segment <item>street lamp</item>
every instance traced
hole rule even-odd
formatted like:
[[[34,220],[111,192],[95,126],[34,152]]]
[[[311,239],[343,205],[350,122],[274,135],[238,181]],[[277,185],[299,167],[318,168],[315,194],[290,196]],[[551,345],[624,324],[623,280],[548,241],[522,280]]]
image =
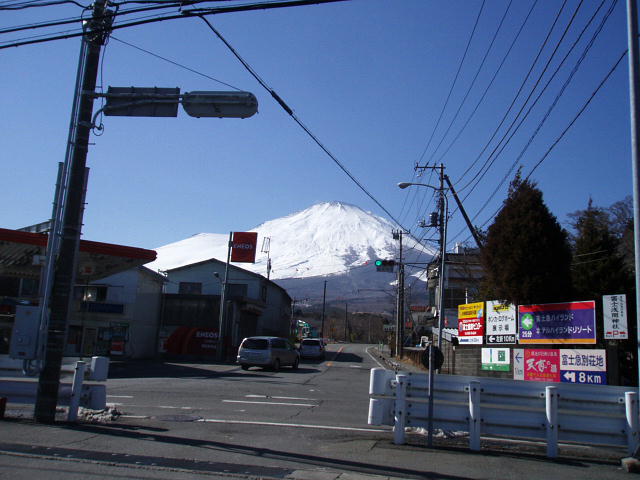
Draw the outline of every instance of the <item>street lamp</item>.
[[[448,209],[448,201],[444,188],[438,188],[428,184],[407,182],[400,182],[397,187],[404,189],[410,186],[421,186],[430,188],[440,193],[440,197],[442,201],[440,208],[440,251],[441,261],[439,279],[439,298],[438,321],[438,349],[441,349],[442,344],[442,340],[444,305],[444,284],[446,245]],[[433,340],[430,345],[429,358],[429,377],[428,400],[428,446],[431,447],[433,442],[433,410],[434,358]]]

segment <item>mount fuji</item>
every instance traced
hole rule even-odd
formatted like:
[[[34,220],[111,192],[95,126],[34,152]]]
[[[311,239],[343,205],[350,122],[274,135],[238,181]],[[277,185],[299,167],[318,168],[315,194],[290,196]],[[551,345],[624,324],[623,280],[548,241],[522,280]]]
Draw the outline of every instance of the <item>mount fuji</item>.
[[[392,230],[398,228],[389,221],[353,205],[339,202],[326,202],[316,204],[304,210],[266,222],[251,230],[258,233],[258,246],[270,252],[258,251],[255,264],[242,263],[237,266],[266,276],[268,257],[272,263],[271,279],[287,290],[291,297],[298,301],[312,305],[322,301],[324,282],[327,282],[326,298],[328,302],[345,301],[364,303],[384,299],[383,303],[393,305],[390,300],[396,280],[396,274],[376,272],[375,259],[399,259],[399,241],[393,239]],[[224,262],[227,257],[228,234],[200,233],[186,239],[157,248],[157,260],[146,266],[154,270],[166,270],[215,258]],[[425,264],[433,258],[436,249],[424,246],[408,235],[403,235],[403,260],[407,263]],[[419,286],[414,293],[424,297],[425,290],[422,266],[416,270],[407,268],[405,286],[416,281]]]

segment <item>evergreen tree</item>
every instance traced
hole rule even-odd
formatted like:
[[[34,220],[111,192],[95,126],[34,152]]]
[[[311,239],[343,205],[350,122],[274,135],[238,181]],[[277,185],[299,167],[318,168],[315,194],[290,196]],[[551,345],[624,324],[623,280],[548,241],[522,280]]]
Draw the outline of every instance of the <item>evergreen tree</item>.
[[[558,302],[571,300],[571,251],[567,232],[562,228],[544,203],[542,193],[530,180],[522,180],[519,172],[512,182],[502,209],[488,230],[485,244],[481,252],[481,261],[485,270],[483,290],[486,299],[508,301],[517,305]]]
[[[574,219],[574,227],[576,231],[574,239],[574,261],[572,267],[572,273],[573,283],[576,299],[587,300],[598,299],[607,294],[626,293],[630,285],[630,275],[620,252],[620,240],[609,215],[606,210],[594,207],[590,199],[587,209],[573,213],[569,217]]]

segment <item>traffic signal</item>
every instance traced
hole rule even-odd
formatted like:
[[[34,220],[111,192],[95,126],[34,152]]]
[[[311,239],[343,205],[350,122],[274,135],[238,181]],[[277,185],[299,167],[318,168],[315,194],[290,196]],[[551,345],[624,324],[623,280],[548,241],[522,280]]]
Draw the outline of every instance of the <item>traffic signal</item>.
[[[378,259],[375,263],[377,271],[380,272],[394,272],[395,264],[396,264],[395,260],[386,260]]]

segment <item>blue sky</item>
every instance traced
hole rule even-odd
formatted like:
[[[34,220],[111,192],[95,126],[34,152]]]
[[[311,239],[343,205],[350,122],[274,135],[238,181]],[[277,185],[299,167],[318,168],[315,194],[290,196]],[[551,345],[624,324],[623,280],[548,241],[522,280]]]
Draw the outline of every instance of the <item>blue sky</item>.
[[[530,0],[452,1],[402,0],[353,0],[331,4],[210,16],[211,23],[349,171],[397,219],[417,237],[432,237],[416,224],[434,208],[428,188],[397,189],[396,182],[413,180],[437,186],[437,178],[427,173],[415,180],[413,166],[443,163],[475,224],[487,226],[504,198],[514,162],[528,174],[579,111],[626,48],[625,4],[619,0],[595,42],[531,145],[522,153],[613,1],[607,1],[526,120],[477,185],[466,187],[511,123],[535,83],[580,2],[568,0],[528,81],[495,139],[489,141],[528,72],[563,1],[539,0],[487,94],[457,141],[447,148],[479,101],[534,2]],[[245,230],[324,201],[344,201],[386,217],[386,213],[364,194],[278,105],[199,18],[187,18],[116,30],[104,50],[98,85],[179,87],[183,90],[226,90],[230,88],[122,43],[127,42],[258,96],[259,114],[249,119],[194,119],[181,112],[177,118],[141,118],[105,117],[103,135],[93,137],[88,157],[90,173],[82,238],[154,249],[200,232],[222,233]],[[49,218],[57,166],[64,156],[80,41],[75,38],[0,50],[2,161],[5,171],[0,227],[19,228]],[[625,57],[583,113],[532,176],[544,194],[545,202],[563,224],[567,213],[585,208],[590,197],[596,206],[607,206],[631,194],[627,61]],[[80,15],[82,9],[74,4],[1,12],[0,28]],[[584,1],[533,97],[538,93],[601,3]],[[458,212],[450,220],[450,243],[470,237]],[[465,102],[459,107],[508,6],[506,18]],[[40,31],[0,34],[0,46]],[[482,11],[463,63],[463,55],[481,7]],[[1,0],[0,8],[16,1]],[[210,2],[213,6],[238,2]]]

